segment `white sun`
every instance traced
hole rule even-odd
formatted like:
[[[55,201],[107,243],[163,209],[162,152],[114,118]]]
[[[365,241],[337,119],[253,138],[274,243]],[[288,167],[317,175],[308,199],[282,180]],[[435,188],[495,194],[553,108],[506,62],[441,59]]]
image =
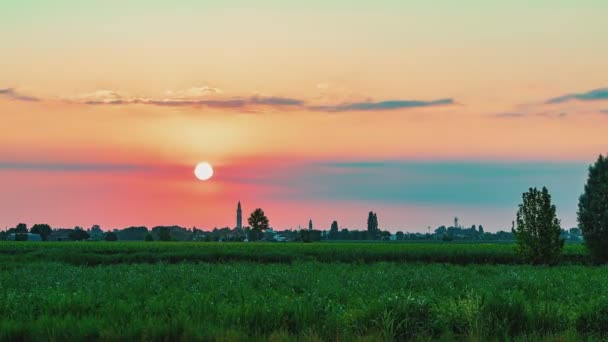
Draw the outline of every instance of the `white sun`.
[[[194,173],[197,179],[202,180],[206,180],[210,179],[213,175],[213,169],[210,163],[206,162],[200,162],[195,166]]]

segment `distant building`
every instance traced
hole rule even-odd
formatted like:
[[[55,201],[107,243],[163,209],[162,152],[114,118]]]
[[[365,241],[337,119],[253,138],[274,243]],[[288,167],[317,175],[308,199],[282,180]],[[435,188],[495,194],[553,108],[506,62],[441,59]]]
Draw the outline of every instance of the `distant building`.
[[[242,213],[241,204],[239,200],[237,207],[236,225],[237,230],[241,230],[242,228]]]
[[[39,234],[25,233],[21,233],[19,234],[27,235],[27,241],[42,241],[41,235]],[[16,241],[16,234],[14,233],[12,233],[7,236],[7,240],[10,241]]]
[[[48,238],[48,241],[71,241],[70,234],[73,230],[71,229],[57,229],[52,231]]]

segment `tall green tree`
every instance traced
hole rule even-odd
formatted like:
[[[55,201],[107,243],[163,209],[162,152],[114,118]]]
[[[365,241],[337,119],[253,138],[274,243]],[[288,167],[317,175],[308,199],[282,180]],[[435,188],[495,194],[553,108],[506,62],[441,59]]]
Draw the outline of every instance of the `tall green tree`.
[[[367,226],[368,238],[371,239],[377,239],[378,237],[378,223],[377,214],[371,211],[370,211],[368,215]]]
[[[251,214],[248,219],[248,222],[251,228],[251,232],[253,236],[252,240],[256,241],[260,239],[262,232],[269,228],[269,220],[261,208],[256,208]]]
[[[537,264],[552,264],[556,263],[564,244],[564,240],[560,238],[561,231],[560,222],[556,215],[556,207],[551,202],[551,197],[546,187],[543,187],[540,191],[536,188],[530,188],[529,191],[522,195],[522,202],[519,206],[513,230],[515,234],[517,245],[517,251],[526,261]]]
[[[330,228],[329,235],[329,239],[334,240],[338,238],[339,234],[339,229],[337,221],[333,221]]]
[[[48,236],[51,234],[52,230],[49,224],[36,224],[30,229],[30,233],[34,234],[38,234],[42,237],[40,238],[44,241],[48,241]]]
[[[578,216],[579,227],[582,231],[585,243],[594,258],[598,261],[603,263],[608,262],[608,157],[600,155],[594,165],[589,166],[588,179],[584,189],[584,193],[579,197]]]

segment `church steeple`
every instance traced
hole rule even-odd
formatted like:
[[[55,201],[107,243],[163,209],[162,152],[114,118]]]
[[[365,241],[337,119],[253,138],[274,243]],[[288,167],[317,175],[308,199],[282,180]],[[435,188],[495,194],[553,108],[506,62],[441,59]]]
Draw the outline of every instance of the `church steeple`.
[[[236,228],[240,230],[241,228],[242,230],[242,213],[241,204],[239,200],[237,207],[236,225]]]

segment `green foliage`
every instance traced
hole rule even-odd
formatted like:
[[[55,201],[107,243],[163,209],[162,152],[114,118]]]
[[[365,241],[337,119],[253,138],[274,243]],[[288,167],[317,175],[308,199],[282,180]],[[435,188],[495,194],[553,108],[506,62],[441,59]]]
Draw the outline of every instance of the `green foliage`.
[[[589,305],[579,316],[576,322],[576,327],[580,334],[588,333],[601,338],[608,338],[608,303],[604,298],[602,301]]]
[[[170,228],[168,227],[160,227],[159,230],[159,241],[171,241],[171,235]]]
[[[374,240],[378,238],[378,221],[377,214],[371,211],[370,211],[368,215],[367,225],[368,239],[370,239]]]
[[[297,262],[293,264],[253,264],[249,262],[113,265],[85,267],[45,261],[30,263],[2,261],[0,265],[0,340],[268,340],[337,341],[450,340],[481,341],[514,340],[572,341],[600,339],[606,336],[608,311],[605,299],[605,286],[608,282],[608,274],[603,268],[584,266],[539,267],[524,265],[487,265],[463,266],[435,264],[351,263]],[[149,243],[138,242],[110,244],[99,242],[91,245],[120,246],[126,256],[131,245],[144,246],[152,252],[183,244]],[[90,245],[82,243],[55,243],[50,248],[69,255],[72,246]],[[271,244],[256,244],[256,253],[264,253]],[[35,243],[20,243],[21,248],[32,248]],[[200,249],[200,244],[190,244]]]
[[[258,208],[253,211],[248,219],[248,222],[251,228],[251,240],[256,241],[260,239],[262,232],[269,228],[269,221],[264,212],[261,208]]]
[[[49,224],[35,224],[29,231],[33,234],[38,234],[42,237],[40,238],[44,241],[47,241],[49,235],[51,234],[52,230]]]
[[[218,263],[238,261],[261,263],[292,263],[304,260],[309,260],[321,262],[362,263],[388,262],[401,263],[417,262],[426,263],[443,263],[460,265],[481,264],[519,264],[523,261],[515,252],[512,244],[472,243],[372,243],[368,242],[356,243],[317,243],[313,244],[299,243],[208,243],[203,246],[194,242],[178,242],[169,244],[160,242],[123,242],[111,243],[91,241],[85,244],[70,242],[48,244],[7,242],[0,245],[0,263],[11,260],[27,262],[38,261],[52,261],[65,262],[77,265],[93,265],[108,264],[201,262]],[[590,264],[591,260],[583,244],[567,244],[561,259],[562,264]],[[106,238],[116,236],[108,231]]]
[[[90,238],[90,236],[87,232],[80,228],[76,228],[71,232],[69,234],[69,238],[74,241],[79,241],[86,240]]]
[[[560,236],[561,232],[560,222],[556,215],[556,208],[551,202],[551,197],[547,189],[544,186],[541,191],[534,188],[523,194],[523,200],[519,207],[516,220],[516,225],[514,229],[517,245],[517,251],[526,261],[537,264],[552,264],[556,263],[561,253],[564,243]]]
[[[27,233],[15,233],[15,241],[28,241],[28,237]]]
[[[27,225],[24,223],[19,223],[15,229],[15,232],[16,234],[21,233],[28,233]]]
[[[118,241],[118,237],[116,233],[112,232],[107,232],[105,235],[105,240],[110,242],[114,241]]]
[[[333,221],[331,225],[328,238],[331,240],[335,240],[339,238],[339,230],[338,223],[337,221]]]
[[[594,165],[590,166],[588,178],[584,192],[579,199],[578,221],[584,237],[585,242],[595,259],[600,262],[608,262],[608,157],[600,156]]]
[[[149,242],[155,241],[154,240],[153,236],[151,232],[147,232],[145,236],[144,241]]]

